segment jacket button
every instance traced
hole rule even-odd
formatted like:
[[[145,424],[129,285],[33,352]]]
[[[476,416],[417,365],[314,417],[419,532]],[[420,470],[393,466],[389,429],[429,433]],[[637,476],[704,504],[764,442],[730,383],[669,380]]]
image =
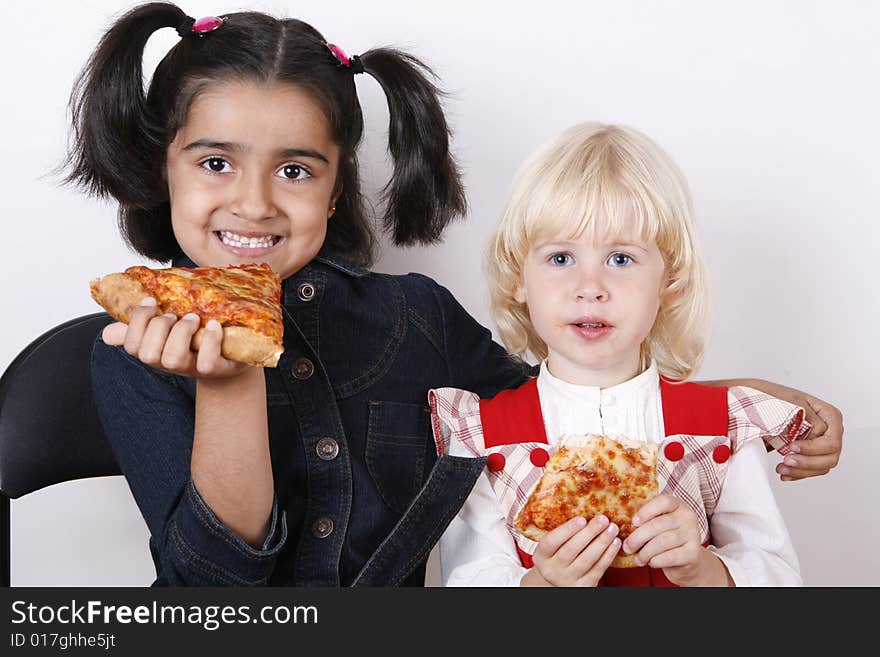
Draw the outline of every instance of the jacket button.
[[[302,283],[298,288],[298,296],[300,300],[306,302],[310,301],[314,298],[315,294],[315,287],[310,283]]]
[[[314,374],[314,364],[307,358],[300,358],[293,363],[291,370],[294,377],[299,380],[307,380]]]
[[[319,539],[323,539],[329,536],[333,532],[334,526],[333,521],[327,517],[321,517],[314,522],[312,526],[312,535]]]
[[[726,445],[719,445],[714,449],[713,454],[713,459],[716,463],[721,464],[725,463],[729,459],[731,452],[730,447]]]
[[[533,464],[538,467],[542,467],[546,464],[549,459],[549,454],[545,449],[539,447],[533,448],[530,453],[530,459]]]
[[[497,472],[502,471],[506,463],[506,459],[502,454],[498,453],[493,453],[488,456],[487,463],[487,467],[490,472]]]
[[[666,445],[664,449],[664,455],[669,461],[676,462],[683,458],[685,450],[683,444],[677,441],[673,441]]]
[[[339,452],[339,446],[336,440],[330,437],[324,437],[319,440],[316,445],[316,451],[319,458],[323,460],[328,461],[335,459]]]

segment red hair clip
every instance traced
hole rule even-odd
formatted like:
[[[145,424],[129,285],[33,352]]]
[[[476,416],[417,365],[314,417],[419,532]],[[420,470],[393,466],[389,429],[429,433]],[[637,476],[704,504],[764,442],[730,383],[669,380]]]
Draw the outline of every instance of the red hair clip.
[[[190,34],[194,33],[200,36],[217,29],[225,22],[226,17],[208,16],[204,17],[197,20],[187,16],[177,28],[178,35],[183,38]]]
[[[216,30],[224,23],[226,19],[225,17],[207,16],[194,21],[191,31],[200,35]]]
[[[341,65],[347,68],[351,66],[351,60],[342,48],[336,45],[331,43],[327,43],[327,46],[333,55]]]
[[[327,43],[326,45],[336,60],[339,66],[349,69],[355,74],[364,72],[364,68],[358,56],[356,55],[349,57],[342,48],[335,44]]]

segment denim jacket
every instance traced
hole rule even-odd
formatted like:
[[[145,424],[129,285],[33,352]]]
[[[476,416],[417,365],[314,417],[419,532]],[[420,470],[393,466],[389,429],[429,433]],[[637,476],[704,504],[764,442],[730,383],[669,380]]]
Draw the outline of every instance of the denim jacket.
[[[429,388],[459,387],[487,397],[526,380],[526,366],[513,360],[457,302],[448,290],[421,274],[396,276],[367,272],[323,249],[315,259],[283,283],[284,353],[277,368],[265,368],[270,447],[275,490],[270,533],[260,550],[250,546],[217,519],[190,480],[190,460],[194,428],[195,380],[158,371],[98,339],[92,355],[92,386],[103,427],[151,534],[150,547],[157,573],[156,585],[285,585],[290,586],[423,585],[427,554],[466,499],[485,460],[435,455],[426,396]],[[181,257],[174,266],[195,266]]]

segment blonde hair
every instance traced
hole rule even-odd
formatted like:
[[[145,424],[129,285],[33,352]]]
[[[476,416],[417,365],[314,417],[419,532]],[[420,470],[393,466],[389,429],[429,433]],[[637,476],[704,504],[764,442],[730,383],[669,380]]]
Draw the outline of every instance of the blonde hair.
[[[547,346],[533,329],[526,304],[516,301],[515,294],[522,285],[524,260],[534,244],[564,234],[570,240],[595,227],[598,218],[603,218],[612,234],[619,234],[627,217],[635,217],[642,240],[657,244],[666,269],[657,318],[641,348],[642,368],[655,358],[661,375],[684,381],[694,375],[702,360],[709,327],[709,307],[707,273],[698,251],[692,219],[693,207],[686,180],[671,158],[647,136],[629,127],[588,123],[573,126],[538,149],[518,170],[505,210],[489,248],[488,261],[492,311],[507,350],[522,357],[528,352],[542,360],[547,357]]]

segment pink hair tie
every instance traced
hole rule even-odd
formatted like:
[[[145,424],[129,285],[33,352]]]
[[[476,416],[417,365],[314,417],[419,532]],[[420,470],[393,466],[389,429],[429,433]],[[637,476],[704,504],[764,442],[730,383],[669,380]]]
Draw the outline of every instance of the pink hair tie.
[[[343,67],[352,71],[353,74],[363,73],[365,70],[359,57],[356,55],[349,57],[342,48],[335,44],[327,43],[326,45],[336,60],[339,66]]]
[[[218,29],[225,21],[226,17],[209,16],[203,17],[197,20],[187,16],[177,28],[178,33],[182,39],[189,34],[194,33],[200,36]]]

